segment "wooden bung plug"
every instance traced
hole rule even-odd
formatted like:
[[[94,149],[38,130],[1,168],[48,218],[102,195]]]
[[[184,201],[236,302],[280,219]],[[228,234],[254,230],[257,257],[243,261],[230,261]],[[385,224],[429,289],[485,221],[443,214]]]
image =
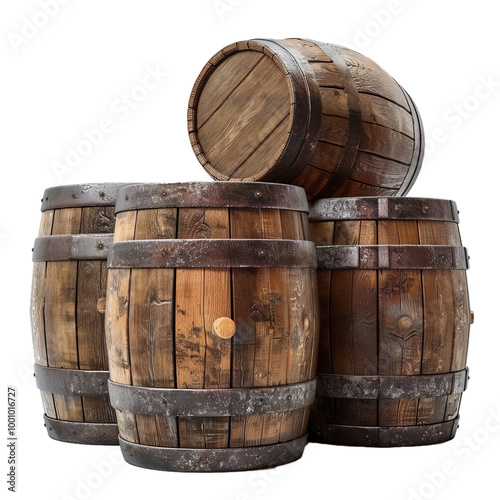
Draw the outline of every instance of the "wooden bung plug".
[[[97,307],[98,312],[103,314],[104,312],[105,314],[106,304],[106,298],[104,297],[100,297],[102,298],[99,298],[96,305]]]
[[[214,334],[215,334],[221,338],[226,339],[233,337],[236,332],[236,325],[234,321],[230,318],[226,317],[222,317],[215,320],[212,326],[212,330]]]

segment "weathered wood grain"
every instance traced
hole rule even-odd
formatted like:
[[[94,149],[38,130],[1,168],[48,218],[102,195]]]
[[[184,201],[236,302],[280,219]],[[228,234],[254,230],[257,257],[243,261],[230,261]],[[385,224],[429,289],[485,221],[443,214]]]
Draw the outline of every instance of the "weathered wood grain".
[[[434,375],[465,370],[471,318],[465,270],[389,269],[375,271],[345,270],[319,270],[321,316],[320,340],[323,352],[330,346],[330,356],[320,355],[318,373],[359,375],[404,376]],[[404,427],[441,423],[457,418],[462,394],[451,396],[399,399],[359,400],[317,397],[313,410],[312,422],[352,426],[385,427]],[[429,245],[462,246],[458,226],[455,222],[425,220],[416,212],[414,220],[337,220],[333,217],[316,218],[311,224],[311,235],[318,246],[371,244],[388,245]],[[408,200],[401,199],[400,204],[404,207]],[[421,206],[419,200],[415,198],[414,206]]]
[[[294,38],[285,40],[245,41],[230,45],[214,56],[202,70],[193,87],[188,110],[188,129],[193,150],[206,170],[217,180],[289,182],[304,187],[310,199],[328,196],[372,196],[404,194],[413,182],[421,161],[422,136],[420,119],[408,96],[391,76],[369,58],[349,49],[330,44]]]

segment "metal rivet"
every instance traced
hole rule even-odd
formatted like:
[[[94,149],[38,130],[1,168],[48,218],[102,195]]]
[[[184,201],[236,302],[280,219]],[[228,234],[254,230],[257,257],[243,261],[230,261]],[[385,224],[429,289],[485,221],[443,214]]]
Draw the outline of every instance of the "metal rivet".
[[[36,375],[37,374],[33,373],[33,376],[36,377]]]
[[[258,198],[262,197],[262,193],[260,191],[256,191],[258,192],[254,192],[256,193],[254,194],[256,198]]]
[[[49,198],[48,197],[44,198],[46,199],[47,202]]]
[[[49,431],[52,431],[52,427],[49,427]]]
[[[457,210],[457,214],[460,214],[460,212],[461,211]]]
[[[262,250],[260,250],[258,254],[261,258],[262,257],[265,256],[265,252]]]
[[[77,431],[73,431],[73,434],[76,435],[77,435]]]
[[[166,250],[162,251],[162,256],[165,257],[167,256],[167,252],[165,251]]]
[[[42,202],[45,200],[42,198],[41,201]]]
[[[164,197],[167,196],[167,192],[165,191],[164,191],[160,194]]]
[[[264,400],[264,398],[259,398],[259,402],[261,402],[261,404]]]
[[[423,213],[427,213],[429,209],[429,206],[428,205],[424,205],[423,208]]]
[[[46,429],[47,426],[44,422],[44,426]]]
[[[102,386],[103,384],[104,386],[104,381],[99,381],[98,384]]]
[[[129,200],[129,195],[126,195],[125,198],[125,200]]]
[[[99,195],[102,199],[103,198],[105,197],[105,193],[101,191],[100,193],[99,191]]]
[[[291,394],[290,396],[289,394],[287,397],[287,400],[291,400],[292,398]]]
[[[99,243],[97,247],[99,250],[102,250],[104,247],[103,243]]]
[[[339,94],[339,93],[336,89],[334,92],[335,97],[336,96],[340,95]]]

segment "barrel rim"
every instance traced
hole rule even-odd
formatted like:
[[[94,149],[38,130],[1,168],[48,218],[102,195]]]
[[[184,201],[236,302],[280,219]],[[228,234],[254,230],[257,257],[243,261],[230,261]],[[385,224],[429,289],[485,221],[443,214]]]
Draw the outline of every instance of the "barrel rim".
[[[133,184],[126,185],[118,191],[115,208],[115,213],[133,210],[160,208],[262,208],[295,211],[309,213],[309,208],[305,191],[302,187],[285,184],[261,182],[208,182],[151,183]]]
[[[244,447],[212,448],[178,448],[164,447],[134,443],[126,440],[120,436],[118,438],[121,450],[126,462],[135,466],[156,470],[182,472],[231,472],[269,468],[287,464],[297,460],[302,456],[304,449],[307,444],[307,433],[299,437],[288,441],[272,444]]]
[[[308,121],[311,115],[311,105],[307,80],[295,58],[288,49],[280,45],[279,40],[262,38],[245,40],[228,45],[216,53],[205,65],[198,76],[193,86],[188,105],[188,131],[192,147],[199,162],[212,178],[217,180],[228,181],[232,180],[239,181],[280,180],[284,172],[282,171],[286,165],[290,166],[300,154],[306,141],[308,133],[307,129]],[[224,60],[238,52],[251,51],[261,52],[273,62],[282,72],[287,82],[291,101],[290,113],[291,121],[288,131],[288,137],[284,144],[280,157],[275,162],[251,176],[243,177],[231,177],[217,170],[206,157],[199,138],[197,122],[197,109],[198,101],[205,86],[211,75]],[[289,53],[289,58],[277,57],[276,51]]]
[[[119,445],[118,441],[119,431],[117,423],[105,423],[77,422],[60,420],[52,418],[45,414],[44,419],[49,437],[55,440],[59,441],[79,444],[100,445]]]
[[[42,212],[54,209],[87,207],[100,206],[114,206],[119,189],[132,183],[121,183],[89,183],[62,185],[50,187],[45,190],[43,196],[41,210]]]
[[[367,426],[354,426],[335,424],[321,423],[314,421],[309,422],[309,438],[311,442],[349,446],[384,447],[419,446],[443,443],[454,438],[459,425],[460,415],[454,419],[439,423],[408,426],[394,426],[390,427],[378,426],[371,427]]]
[[[360,197],[326,198],[316,200],[309,205],[309,222],[320,222],[354,220],[429,220],[460,223],[459,212],[455,201],[447,199],[420,197]]]

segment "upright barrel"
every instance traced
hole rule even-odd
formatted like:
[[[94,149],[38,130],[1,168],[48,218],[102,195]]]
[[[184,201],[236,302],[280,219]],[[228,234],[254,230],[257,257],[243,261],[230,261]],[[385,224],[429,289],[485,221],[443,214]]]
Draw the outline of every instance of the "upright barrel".
[[[55,187],[46,190],[42,200],[42,216],[39,234],[33,249],[34,264],[31,305],[31,318],[37,387],[41,390],[47,430],[50,437],[61,441],[90,444],[118,444],[116,419],[107,394],[108,367],[104,328],[104,308],[107,276],[106,263],[109,245],[112,241],[115,221],[114,208],[118,188],[125,184],[86,184]]]
[[[317,395],[309,429],[312,441],[331,444],[386,447],[434,444],[452,439],[458,426],[460,401],[468,379],[466,364],[471,316],[466,275],[468,255],[460,240],[457,205],[452,201],[416,198],[344,198],[317,201],[310,210],[311,233],[318,250],[321,324]]]
[[[219,182],[215,183],[157,184],[128,186],[120,190],[117,201],[115,238],[108,262],[109,267],[106,326],[110,365],[110,399],[117,412],[121,447],[126,461],[137,466],[161,470],[182,471],[235,471],[277,466],[300,458],[305,447],[309,409],[314,399],[318,325],[318,316],[315,246],[309,239],[308,208],[305,193],[301,188],[276,184]]]
[[[424,151],[424,135],[421,120],[413,100],[393,78],[372,60],[350,49],[326,43],[301,39],[272,40],[268,39],[255,39],[235,43],[224,48],[212,57],[202,70],[194,85],[189,103],[188,128],[193,149],[199,161],[214,179],[226,181],[261,181],[286,183],[303,186],[309,198],[406,195],[419,173]]]

